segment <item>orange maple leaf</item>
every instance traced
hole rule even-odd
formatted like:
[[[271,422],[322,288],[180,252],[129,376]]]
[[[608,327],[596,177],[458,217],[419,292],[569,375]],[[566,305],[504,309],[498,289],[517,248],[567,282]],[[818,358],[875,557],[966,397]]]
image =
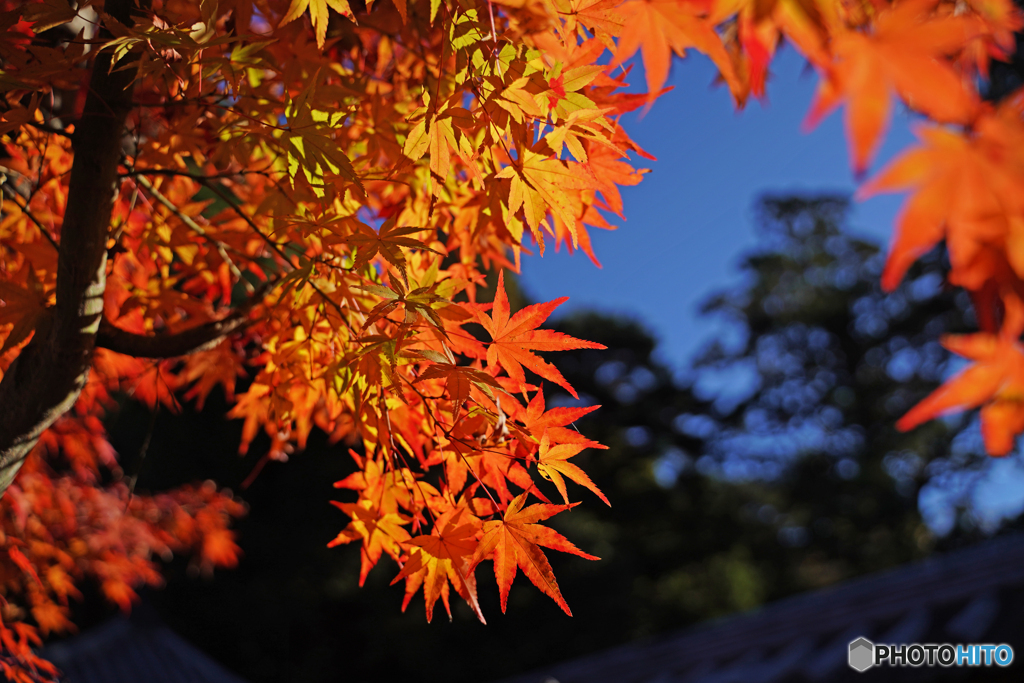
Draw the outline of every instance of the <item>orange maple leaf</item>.
[[[497,494],[502,504],[512,500],[513,496],[508,487],[508,481],[522,489],[533,493],[542,499],[546,500],[536,487],[528,471],[515,459],[506,453],[489,449],[475,451],[458,457],[458,462],[453,464],[453,470],[459,472],[464,468]]]
[[[883,288],[893,290],[912,263],[942,240],[946,239],[952,266],[950,281],[975,291],[995,275],[983,252],[994,246],[1020,277],[1024,272],[1024,230],[1019,222],[1024,210],[1024,194],[1019,190],[1024,179],[1024,159],[1019,150],[1024,149],[1024,127],[1014,106],[1010,104],[980,116],[969,134],[932,126],[922,127],[916,133],[923,143],[905,153],[862,187],[857,196],[866,197],[879,192],[913,191],[897,219],[896,233],[882,277]]]
[[[357,253],[353,268],[359,270],[367,265],[378,253],[390,264],[399,271],[403,279],[408,282],[406,258],[402,251],[402,247],[418,249],[440,254],[420,240],[412,239],[409,235],[424,232],[422,227],[397,226],[397,214],[384,222],[377,233],[369,226],[357,221],[353,234],[338,241],[357,246]]]
[[[508,205],[510,214],[515,214],[522,208],[525,219],[539,245],[544,242],[538,229],[548,212],[558,217],[568,226],[575,246],[577,242],[577,213],[570,195],[572,190],[592,189],[597,184],[586,165],[554,159],[523,146],[519,148],[522,158],[499,172],[495,177],[510,179]]]
[[[236,379],[246,375],[230,340],[225,340],[212,349],[197,352],[187,357],[185,367],[179,375],[183,386],[195,382],[185,396],[186,399],[197,398],[196,409],[202,410],[206,399],[215,386],[220,384],[228,401],[233,401]]]
[[[546,434],[551,442],[562,443],[583,444],[587,447],[598,448],[608,448],[585,437],[577,429],[568,429],[564,427],[573,423],[582,417],[600,408],[599,405],[584,407],[557,407],[546,411],[543,391],[538,390],[524,412],[520,406],[516,407],[521,412],[516,416],[523,424],[529,434]]]
[[[584,35],[583,31],[578,29],[577,22],[588,29],[607,47],[611,48],[613,44],[611,37],[621,31],[623,19],[618,13],[619,0],[569,0],[570,11],[564,13],[565,23],[564,30],[569,33],[575,30]]]
[[[705,8],[698,3],[673,0],[631,0],[622,4],[617,11],[625,20],[611,67],[630,59],[639,48],[642,53],[648,89],[648,102],[652,102],[667,79],[672,53],[684,56],[685,50],[692,47],[707,55],[718,68],[738,103],[744,102],[747,89],[736,74],[731,59],[713,25],[703,16]]]
[[[32,563],[17,546],[9,546],[7,549],[7,554],[17,567],[31,576],[38,585],[43,585]]]
[[[942,341],[944,347],[976,362],[944,384],[905,414],[896,424],[901,431],[910,430],[926,421],[955,410],[963,410],[983,406],[981,412],[982,432],[987,451],[992,455],[1004,456],[1012,450],[1016,434],[1024,429],[1024,347],[1005,335],[979,333],[969,335],[947,336]]]
[[[105,579],[101,584],[101,588],[106,598],[119,606],[124,613],[130,612],[132,603],[138,598],[136,593],[128,583],[117,577]]]
[[[846,102],[846,124],[853,167],[858,174],[865,170],[877,149],[891,116],[891,95],[896,92],[913,108],[941,123],[965,123],[976,111],[978,100],[974,92],[966,88],[961,78],[945,58],[961,49],[976,35],[976,23],[961,17],[930,17],[935,0],[907,0],[881,12],[870,35],[851,30],[833,37],[832,48],[835,61],[827,73],[808,115],[807,125],[813,127],[845,98]]]
[[[379,560],[383,552],[387,552],[397,562],[401,554],[400,543],[408,541],[411,535],[401,526],[408,523],[409,519],[395,512],[380,513],[380,509],[365,500],[358,503],[344,503],[336,501],[330,501],[353,519],[327,546],[332,547],[354,541],[360,541],[361,564],[359,586],[363,585],[369,572]]]
[[[204,533],[201,548],[201,556],[203,561],[217,567],[232,568],[238,565],[241,548],[234,542],[235,534],[232,530],[222,528],[214,528]]]
[[[601,194],[604,201],[599,204],[601,208],[611,211],[624,219],[623,202],[619,190],[620,186],[633,186],[639,184],[647,169],[636,170],[633,166],[623,159],[622,154],[605,146],[598,146],[589,153],[588,164],[597,183],[596,188]]]
[[[58,633],[65,632],[74,628],[72,622],[68,619],[67,608],[50,601],[45,601],[32,607],[31,610],[32,616],[35,620],[44,636],[53,633]]]
[[[0,281],[0,300],[3,304],[0,308],[0,328],[9,324],[13,325],[0,348],[0,356],[23,341],[31,334],[45,314],[46,298],[38,287],[31,289],[26,289],[9,282]],[[30,281],[30,285],[36,283]]]
[[[527,495],[524,491],[509,504],[503,519],[483,523],[483,534],[476,552],[472,566],[489,557],[493,557],[495,575],[499,588],[502,613],[506,611],[508,594],[518,568],[543,592],[550,597],[571,617],[571,612],[561,594],[551,567],[540,546],[571,553],[590,560],[599,560],[596,556],[585,553],[551,528],[536,523],[574,506],[571,505],[536,504],[523,508]]]
[[[328,7],[332,8],[336,11],[352,21],[356,22],[347,0],[293,0],[285,16],[281,21],[280,25],[286,24],[300,17],[308,8],[310,12],[310,16],[316,35],[317,45],[322,50],[324,46],[329,16]]]
[[[414,382],[418,382],[430,379],[444,379],[446,390],[453,404],[452,415],[456,419],[463,404],[469,399],[471,388],[475,386],[489,396],[493,397],[493,388],[502,391],[500,384],[490,375],[480,370],[467,366],[456,365],[454,357],[427,350],[419,350],[417,354],[434,362],[422,371]]]
[[[568,462],[569,458],[577,454],[586,448],[588,444],[559,444],[552,446],[546,431],[541,440],[538,456],[538,470],[544,478],[552,481],[562,496],[565,503],[569,504],[566,487],[563,477],[567,477],[590,490],[610,507],[610,502],[583,470],[573,463]]]
[[[410,557],[392,583],[406,578],[406,592],[402,607],[403,612],[419,587],[423,586],[427,620],[431,621],[435,602],[441,598],[450,619],[451,615],[449,600],[449,581],[472,609],[482,623],[486,623],[478,602],[475,579],[469,561],[477,547],[476,538],[479,522],[461,506],[451,509],[436,520],[434,533],[413,538],[407,542],[418,548],[411,553]]]
[[[567,296],[545,303],[532,305],[523,309],[510,318],[510,309],[501,270],[493,306],[491,318],[478,313],[479,320],[493,339],[487,349],[487,360],[489,367],[501,366],[521,388],[525,383],[524,366],[543,378],[553,382],[567,390],[574,398],[578,398],[577,394],[557,369],[536,355],[532,351],[553,351],[585,348],[594,349],[605,349],[603,345],[574,338],[565,334],[549,330],[536,330],[537,326],[544,322],[557,307],[566,301]]]

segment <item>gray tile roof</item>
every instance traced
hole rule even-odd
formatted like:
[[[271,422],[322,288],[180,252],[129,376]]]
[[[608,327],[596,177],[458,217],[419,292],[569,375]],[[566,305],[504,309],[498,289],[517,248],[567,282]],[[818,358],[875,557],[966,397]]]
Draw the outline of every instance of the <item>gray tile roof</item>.
[[[131,619],[119,617],[69,640],[47,646],[41,654],[62,669],[66,683],[245,683],[244,680],[213,660],[165,626],[150,619]]]
[[[1024,653],[1024,533],[999,537],[979,545],[773,603],[739,616],[730,617],[681,632],[617,648],[508,679],[504,683],[798,683],[865,680],[846,665],[848,644],[860,635],[881,643],[933,642],[939,643],[1006,642]],[[966,673],[957,669],[883,669],[871,670],[871,681],[904,680],[945,680],[944,676]]]

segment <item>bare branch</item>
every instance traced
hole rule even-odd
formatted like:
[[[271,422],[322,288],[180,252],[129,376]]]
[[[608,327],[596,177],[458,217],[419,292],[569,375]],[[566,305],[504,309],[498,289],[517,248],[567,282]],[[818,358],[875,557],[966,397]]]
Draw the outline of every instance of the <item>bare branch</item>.
[[[184,330],[167,334],[143,335],[129,332],[116,327],[105,319],[101,321],[96,340],[96,346],[127,355],[146,358],[171,358],[185,355],[211,347],[230,334],[245,327],[249,322],[248,314],[260,301],[276,282],[266,281],[256,290],[252,296],[223,319],[209,322]]]
[[[105,319],[101,322],[95,346],[130,356],[144,358],[173,358],[209,348],[231,333],[245,326],[248,322],[245,314],[234,313],[222,320],[207,323],[175,333],[152,335],[144,335],[128,332],[114,326]]]

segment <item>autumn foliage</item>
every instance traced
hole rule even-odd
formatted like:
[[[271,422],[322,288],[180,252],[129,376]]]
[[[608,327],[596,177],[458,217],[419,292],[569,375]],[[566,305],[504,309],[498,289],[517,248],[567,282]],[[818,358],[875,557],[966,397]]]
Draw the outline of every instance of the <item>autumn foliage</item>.
[[[504,609],[517,570],[568,612],[543,547],[595,559],[542,523],[571,509],[584,488],[608,502],[571,457],[596,445],[570,427],[588,408],[545,407],[543,382],[576,392],[540,353],[598,346],[540,327],[562,300],[510,311],[502,271],[518,269],[522,256],[554,246],[595,256],[588,232],[623,214],[620,188],[641,182],[640,150],[618,123],[622,114],[651,104],[663,90],[672,57],[695,49],[711,58],[738,105],[764,95],[771,58],[786,40],[821,74],[809,124],[843,105],[854,170],[867,170],[896,105],[922,114],[921,143],[863,187],[864,193],[910,190],[884,278],[892,288],[916,258],[945,239],[952,263],[950,280],[973,293],[983,330],[948,345],[977,363],[910,412],[899,424],[906,429],[950,409],[981,406],[986,441],[992,454],[1005,454],[1024,423],[1024,126],[1021,96],[990,105],[977,95],[992,60],[1007,58],[1022,20],[1009,0],[766,0],[296,0],[6,1],[0,4],[4,152],[0,284],[3,383],[0,414],[0,465],[9,488],[0,502],[3,659],[8,675],[29,681],[49,674],[28,648],[38,634],[69,629],[67,606],[81,580],[97,580],[109,599],[127,608],[138,585],[159,582],[155,558],[189,550],[201,567],[230,566],[238,559],[229,524],[242,505],[210,484],[151,497],[133,494],[105,437],[102,419],[123,395],[170,412],[219,388],[234,405],[229,416],[244,421],[241,452],[265,433],[265,459],[286,460],[317,427],[350,445],[359,471],[336,485],[356,496],[335,504],[352,519],[331,544],[357,544],[362,558],[361,581],[385,553],[397,563],[408,601],[422,589],[429,620],[439,598],[448,612],[453,589],[483,619],[476,597],[477,568],[491,563]],[[630,57],[641,53],[648,93],[626,91]],[[487,270],[499,272],[493,304],[477,300]]]

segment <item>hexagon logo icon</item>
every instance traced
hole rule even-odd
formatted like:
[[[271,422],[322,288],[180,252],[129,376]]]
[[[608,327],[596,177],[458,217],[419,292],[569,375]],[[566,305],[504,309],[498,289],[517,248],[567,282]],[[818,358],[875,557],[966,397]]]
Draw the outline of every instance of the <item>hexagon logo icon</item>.
[[[850,667],[859,672],[863,672],[872,667],[874,663],[874,644],[865,638],[861,637],[849,643],[848,663]]]

